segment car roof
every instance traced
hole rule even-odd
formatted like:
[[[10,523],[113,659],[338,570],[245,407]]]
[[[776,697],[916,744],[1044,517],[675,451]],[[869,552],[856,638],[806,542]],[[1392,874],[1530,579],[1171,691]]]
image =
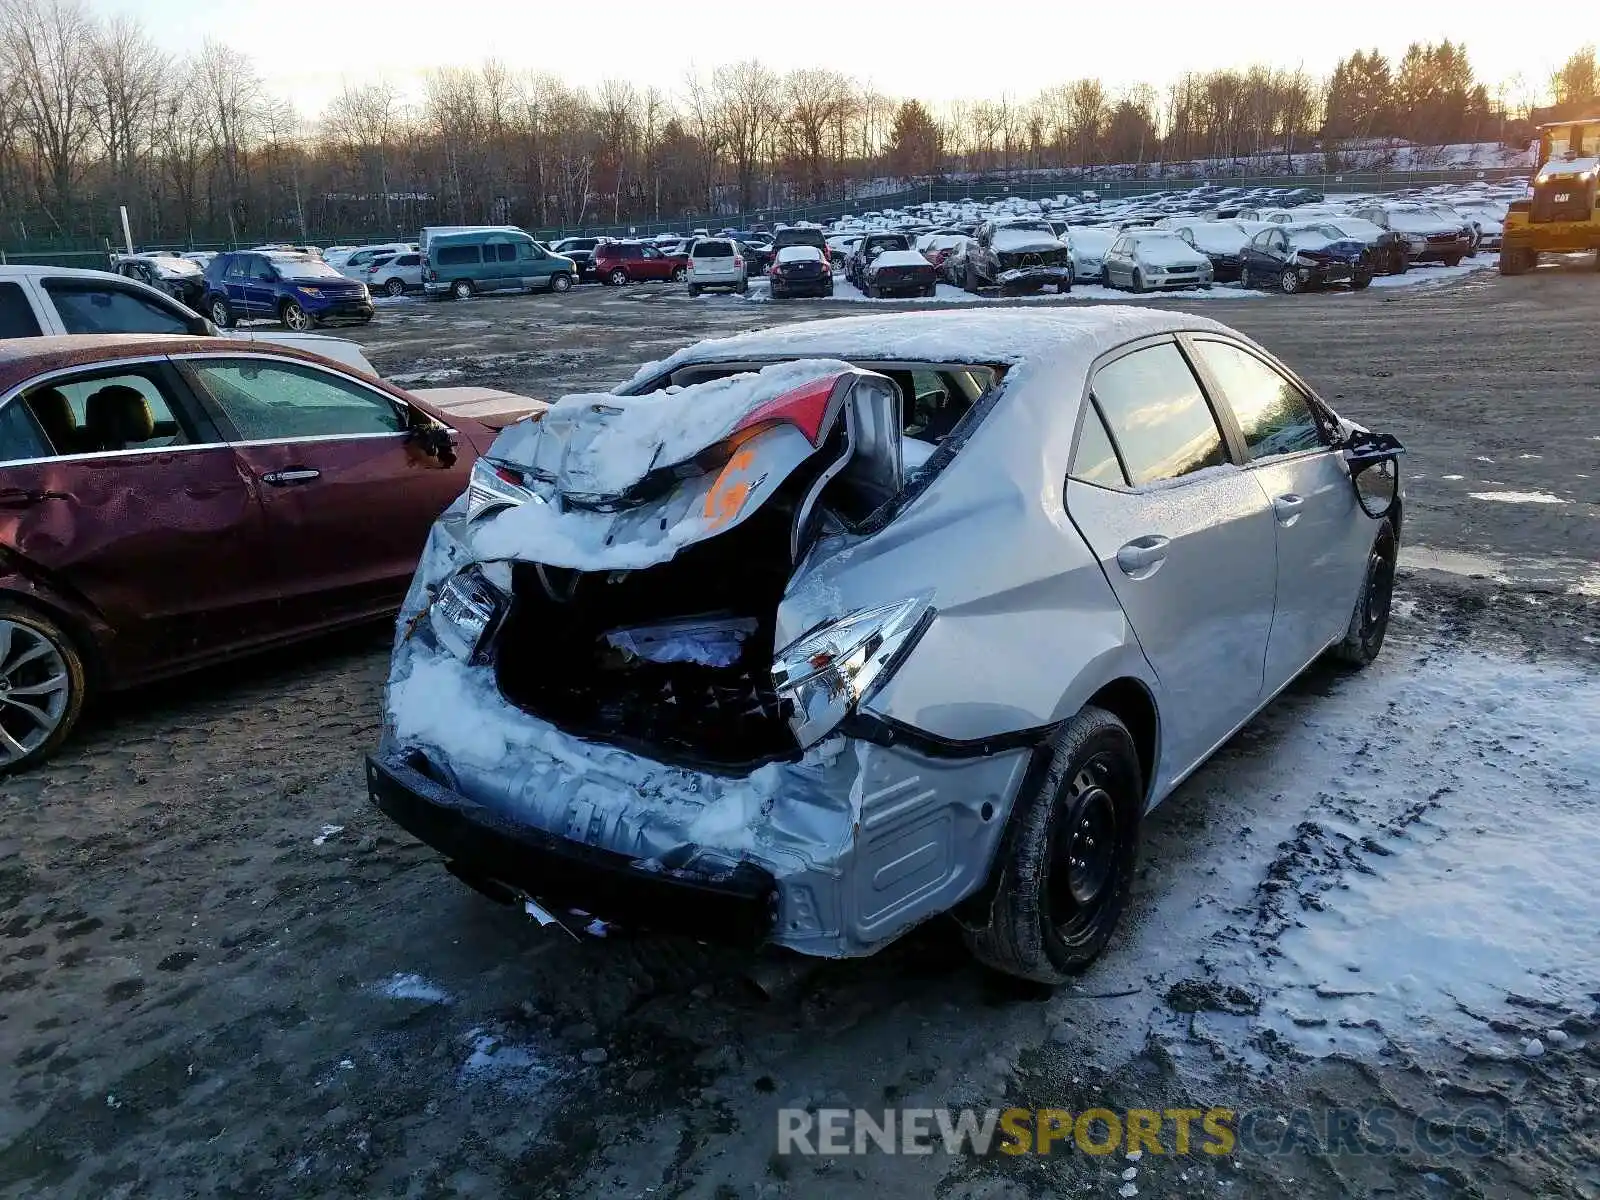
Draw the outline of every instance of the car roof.
[[[337,362],[281,344],[213,337],[163,334],[84,334],[0,339],[0,395],[40,374],[136,357],[158,355],[235,353],[272,356],[352,372]],[[364,383],[378,382],[364,375],[357,375]],[[400,392],[391,385],[382,385],[388,390]]]
[[[683,365],[723,361],[736,362],[810,358],[1010,365],[1027,362],[1087,370],[1089,364],[1102,353],[1142,336],[1183,331],[1235,332],[1207,318],[1155,308],[1114,305],[1032,311],[963,309],[944,312],[916,311],[882,315],[839,318],[774,327],[696,343],[665,359],[642,366],[621,390],[631,390]]]

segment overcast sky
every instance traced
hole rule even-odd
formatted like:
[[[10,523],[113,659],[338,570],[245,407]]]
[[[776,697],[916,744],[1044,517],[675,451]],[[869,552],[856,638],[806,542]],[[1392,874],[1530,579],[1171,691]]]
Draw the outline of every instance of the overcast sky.
[[[1465,42],[1478,77],[1490,87],[1518,73],[1539,93],[1575,41],[1554,32],[1563,22],[1504,20],[1505,8],[1457,0],[1343,0],[1334,5],[1222,5],[1170,0],[1015,0],[1007,5],[937,0],[810,0],[797,4],[743,4],[705,0],[589,0],[556,4],[543,0],[339,0],[322,4],[285,4],[263,0],[90,0],[97,11],[132,13],[169,52],[188,53],[214,37],[250,54],[268,85],[311,116],[345,85],[386,77],[414,96],[422,71],[439,66],[475,65],[492,56],[515,68],[543,69],[583,85],[614,77],[675,90],[688,70],[755,56],[776,70],[821,66],[845,71],[888,95],[931,99],[1028,97],[1044,86],[1094,75],[1116,88],[1144,81],[1161,87],[1186,71],[1266,62],[1323,75],[1349,50],[1376,47],[1397,60],[1409,42],[1449,38]]]

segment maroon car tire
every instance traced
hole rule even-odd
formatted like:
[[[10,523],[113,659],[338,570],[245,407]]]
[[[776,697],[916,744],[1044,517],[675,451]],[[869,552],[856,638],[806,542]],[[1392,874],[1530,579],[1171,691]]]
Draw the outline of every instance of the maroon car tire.
[[[82,654],[70,635],[53,619],[32,607],[0,601],[0,775],[30,767],[50,756],[71,733],[81,714],[87,691],[87,678]],[[59,678],[60,687],[51,686]]]

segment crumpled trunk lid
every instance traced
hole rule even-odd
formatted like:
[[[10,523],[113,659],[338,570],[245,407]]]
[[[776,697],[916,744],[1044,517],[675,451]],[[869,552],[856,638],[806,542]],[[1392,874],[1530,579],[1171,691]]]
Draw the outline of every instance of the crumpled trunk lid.
[[[477,559],[523,561],[583,571],[639,569],[668,561],[683,548],[732,530],[772,500],[802,465],[827,458],[813,491],[796,504],[789,551],[796,562],[819,497],[830,484],[845,498],[845,507],[876,506],[900,490],[904,480],[898,391],[890,381],[839,362],[814,360],[780,364],[687,387],[630,398],[606,394],[567,397],[549,408],[540,420],[504,429],[485,456],[484,468],[519,481],[527,499],[471,522],[465,538]]]

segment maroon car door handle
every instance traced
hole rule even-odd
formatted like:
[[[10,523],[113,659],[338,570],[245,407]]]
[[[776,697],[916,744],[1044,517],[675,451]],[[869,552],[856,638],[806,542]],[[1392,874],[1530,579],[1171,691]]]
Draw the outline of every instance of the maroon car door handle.
[[[261,476],[263,482],[273,486],[287,486],[314,481],[320,477],[320,471],[311,468],[301,467],[290,467],[280,470],[271,472]]]
[[[50,499],[71,499],[68,494],[59,492],[16,488],[0,489],[0,508],[20,508],[31,507]]]

